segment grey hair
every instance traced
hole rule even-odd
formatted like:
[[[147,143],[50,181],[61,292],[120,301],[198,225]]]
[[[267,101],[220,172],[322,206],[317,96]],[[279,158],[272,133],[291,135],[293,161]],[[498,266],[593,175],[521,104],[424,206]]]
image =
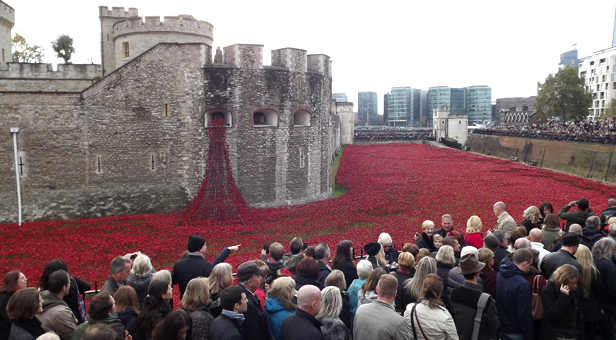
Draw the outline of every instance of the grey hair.
[[[494,204],[494,208],[495,207],[501,210],[506,211],[506,206],[504,202],[500,201]]]
[[[315,253],[316,259],[317,261],[326,258],[329,253],[330,255],[330,249],[327,243],[323,242],[319,242],[315,248]]]
[[[160,281],[164,281],[168,283],[169,284],[171,284],[172,280],[171,273],[169,270],[160,270],[152,275],[149,286],[150,286],[154,283]]]
[[[598,229],[597,228],[600,224],[601,223],[599,217],[595,216],[589,216],[586,220],[586,227],[594,229]]]
[[[453,266],[455,263],[454,251],[452,247],[448,245],[442,245],[436,255],[436,261],[449,265]]]
[[[522,218],[530,221],[533,223],[537,223],[538,219],[537,215],[541,213],[540,212],[539,209],[535,206],[531,206],[524,210]]]
[[[123,271],[126,263],[131,264],[132,264],[131,260],[123,256],[117,256],[111,261],[110,270],[111,275],[118,271]]]
[[[465,255],[470,254],[474,254],[478,259],[478,251],[476,247],[470,246],[466,246],[461,250],[460,254],[460,258],[461,258]]]
[[[334,318],[339,317],[340,313],[342,309],[342,299],[339,287],[332,286],[328,286],[322,290],[321,301],[321,308],[318,315],[322,318]]]
[[[592,249],[592,253],[597,254],[602,257],[608,259],[612,258],[614,248],[616,245],[616,241],[610,238],[602,238],[596,242]]]
[[[148,277],[152,275],[153,267],[150,258],[146,255],[140,254],[133,260],[133,265],[131,270],[131,274],[135,276],[140,278],[144,278]]]
[[[442,215],[441,221],[446,218],[449,218],[452,222],[453,224],[453,220],[452,215],[448,214],[443,214],[445,215]]]
[[[498,238],[499,242],[499,244],[502,244],[503,241],[506,237],[507,239],[506,232],[501,230],[497,230],[493,232],[493,235]]]
[[[357,273],[359,278],[362,279],[367,279],[373,269],[373,266],[371,262],[367,260],[362,260],[358,262],[357,267]]]
[[[386,244],[390,244],[393,242],[391,236],[387,233],[384,232],[380,234],[378,238],[378,243],[382,244],[380,245]]]

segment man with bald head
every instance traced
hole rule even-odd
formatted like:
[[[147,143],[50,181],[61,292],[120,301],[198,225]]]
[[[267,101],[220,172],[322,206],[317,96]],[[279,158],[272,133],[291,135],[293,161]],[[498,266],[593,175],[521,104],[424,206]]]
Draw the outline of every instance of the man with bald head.
[[[607,226],[607,221],[608,221],[610,217],[612,217],[616,216],[616,199],[612,198],[608,200],[607,204],[608,208],[602,211],[600,215],[601,227],[603,228]]]
[[[506,207],[505,203],[499,201],[494,204],[493,209],[494,214],[497,218],[496,225],[496,230],[501,230],[505,232],[508,238],[511,235],[516,227],[516,223],[514,219],[506,212]]]
[[[527,239],[522,237],[517,239],[514,244],[514,251],[520,249],[530,249],[531,247],[531,242]],[[510,252],[508,252],[508,253],[501,261],[499,266],[501,266],[505,264],[507,259],[508,260],[512,261],[514,253]]]
[[[361,305],[357,310],[354,321],[353,332],[353,338],[356,340],[369,340],[378,339],[386,340],[390,339],[403,340],[411,339],[411,335],[402,316],[397,313],[392,305],[397,294],[398,286],[398,281],[395,276],[388,274],[384,274],[380,278],[376,288],[377,299],[370,303]]]
[[[540,264],[543,259],[545,255],[550,253],[549,251],[544,248],[543,242],[544,238],[543,234],[541,230],[537,228],[535,228],[530,231],[529,235],[529,239],[532,250],[533,249],[537,250],[539,253],[539,262]]]
[[[304,285],[297,293],[297,304],[298,308],[297,312],[286,317],[283,322],[281,330],[281,336],[282,340],[303,340],[324,339],[320,329],[321,323],[317,321],[315,317],[319,313],[321,306],[321,292],[316,286],[308,285]]]

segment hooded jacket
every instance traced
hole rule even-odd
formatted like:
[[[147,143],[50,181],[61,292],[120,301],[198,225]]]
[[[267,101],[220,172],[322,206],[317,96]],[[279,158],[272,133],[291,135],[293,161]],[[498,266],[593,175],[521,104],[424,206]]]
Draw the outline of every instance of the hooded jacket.
[[[578,297],[573,291],[567,295],[561,292],[559,286],[550,279],[540,293],[542,304],[544,310],[542,338],[572,337],[576,337],[584,332],[583,327],[584,323],[582,319]]]
[[[43,300],[43,312],[37,315],[37,317],[41,322],[43,329],[48,332],[53,331],[63,340],[70,340],[77,326],[78,321],[72,311],[64,300],[51,293],[47,290],[43,290],[40,295]]]
[[[108,324],[116,322],[121,322],[117,315],[117,314],[114,313],[105,318],[106,319],[99,320],[89,317],[87,322],[80,324],[75,330],[72,337],[71,336],[71,340],[80,340],[83,335],[88,327],[98,323],[104,323]]]
[[[604,236],[601,231],[594,228],[585,227],[584,229],[583,227],[583,233],[580,238],[580,243],[585,245],[586,246],[592,251],[592,249],[595,243],[600,239],[604,237]]]
[[[354,317],[358,306],[358,294],[360,289],[361,291],[361,286],[364,284],[367,279],[361,279],[357,279],[356,278],[348,288],[349,302],[350,306],[350,310],[352,317],[352,321]]]
[[[268,299],[265,302],[265,308],[264,315],[266,322],[268,330],[268,338],[271,340],[281,340],[281,332],[282,324],[285,318],[289,315],[294,314],[296,310],[295,306],[288,302],[286,307],[277,297],[270,295]]]
[[[533,328],[529,326],[533,324],[531,301],[532,297],[530,284],[524,279],[525,272],[521,270],[510,260],[506,260],[505,264],[501,266],[500,270],[497,276],[496,295],[496,299],[498,314],[501,325],[501,331],[504,333],[513,333],[522,334],[527,339],[533,339]]]
[[[127,278],[127,284],[131,287],[136,291],[138,300],[139,306],[143,306],[144,299],[145,299],[152,275],[144,278],[135,276],[133,274],[129,274]]]

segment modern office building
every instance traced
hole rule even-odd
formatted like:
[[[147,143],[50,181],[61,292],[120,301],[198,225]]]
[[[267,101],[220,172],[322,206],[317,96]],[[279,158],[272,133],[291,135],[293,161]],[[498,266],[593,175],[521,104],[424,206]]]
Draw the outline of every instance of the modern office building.
[[[412,121],[412,126],[418,127],[419,126],[424,126],[422,127],[428,126],[427,113],[428,104],[427,101],[427,91],[419,89],[414,89],[413,112],[411,117]]]
[[[388,126],[399,127],[406,127],[410,126],[412,113],[414,105],[414,92],[412,87],[395,87],[390,90],[388,101],[388,114],[386,122]]]
[[[370,92],[358,92],[358,119],[365,125],[379,125],[378,112],[378,98],[376,92],[368,91]]]
[[[609,105],[612,98],[616,98],[616,46],[594,52],[593,55],[580,62],[579,67],[579,76],[585,78],[585,90],[592,94],[593,103],[589,111],[589,118],[597,118],[603,114]]]
[[[333,93],[332,95],[332,99],[336,100],[336,102],[348,102],[348,96],[344,93]]]
[[[428,104],[427,111],[427,122],[433,123],[433,116],[434,109],[446,105],[449,109],[450,113],[454,115],[467,114],[469,124],[491,119],[492,114],[491,97],[491,88],[484,85],[479,85],[462,88],[452,88],[445,86],[430,87],[427,93],[427,100]]]
[[[466,97],[465,112],[468,116],[469,122],[478,123],[491,120],[492,113],[491,98],[491,88],[484,85],[477,85],[466,87]]]
[[[569,51],[561,54],[560,57],[560,61],[558,65],[561,65],[563,68],[567,65],[574,67],[578,65],[580,61],[579,62],[578,55],[578,51],[574,49],[574,50]]]
[[[387,122],[388,116],[388,103],[390,94],[389,93],[385,93],[387,94],[384,94],[384,100],[383,104],[384,104],[383,108],[384,108],[383,112],[383,116],[384,122]]]

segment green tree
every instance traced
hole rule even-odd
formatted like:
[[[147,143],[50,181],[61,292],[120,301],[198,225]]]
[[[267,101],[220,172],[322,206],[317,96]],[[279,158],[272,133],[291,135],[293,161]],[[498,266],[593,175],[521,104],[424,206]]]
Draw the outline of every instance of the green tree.
[[[616,117],[616,98],[612,98],[608,105],[608,106],[605,110],[604,115],[601,117],[612,118]]]
[[[14,38],[12,39],[13,59],[14,62],[29,63],[42,63],[42,59],[44,50],[41,46],[33,45],[35,46],[30,46],[26,41],[25,37],[16,32]]]
[[[535,100],[535,107],[543,109],[548,116],[560,116],[563,121],[570,119],[580,118],[588,115],[588,110],[592,103],[591,94],[584,91],[584,78],[579,76],[577,67],[566,66],[560,69],[555,75],[551,74],[546,78],[544,83],[537,82],[537,96]]]
[[[64,59],[65,64],[70,60],[72,55],[75,51],[73,44],[73,40],[69,35],[63,34],[57,37],[55,41],[52,42],[52,46],[53,50],[57,53],[57,57]]]

